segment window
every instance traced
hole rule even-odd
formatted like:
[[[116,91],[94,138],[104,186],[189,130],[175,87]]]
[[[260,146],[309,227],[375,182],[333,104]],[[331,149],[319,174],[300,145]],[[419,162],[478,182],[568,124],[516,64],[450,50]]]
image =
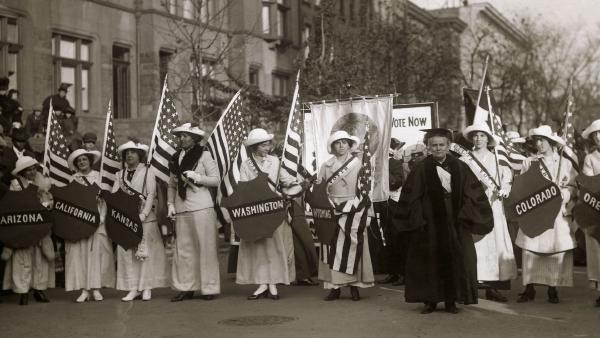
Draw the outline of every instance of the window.
[[[280,5],[278,5],[277,11],[276,30],[277,36],[280,38],[285,38],[287,35],[287,8]]]
[[[202,82],[204,85],[204,89],[206,92],[207,97],[211,97],[215,95],[212,85],[209,80],[211,79],[215,79],[215,70],[216,62],[211,59],[207,59],[203,58],[201,65],[201,75],[203,79]]]
[[[259,68],[255,66],[250,66],[249,71],[249,76],[248,83],[253,86],[259,87]]]
[[[266,3],[263,3],[262,10],[262,30],[263,34],[270,34],[271,32],[270,24],[271,20],[270,19],[270,15],[271,9],[270,4]]]
[[[167,51],[163,50],[159,50],[159,69],[160,83],[159,85],[160,93],[162,93],[162,89],[164,82],[164,80],[168,73],[170,61],[172,60],[173,54],[174,53]]]
[[[54,59],[55,71],[55,85],[57,89],[61,83],[66,83],[71,85],[67,94],[67,98],[70,104],[77,110],[87,112],[89,111],[89,96],[90,70],[92,63],[90,62],[91,46],[91,41],[86,39],[59,34],[55,34],[53,37],[52,51]]]
[[[307,24],[305,24],[302,33],[302,46],[305,48],[304,53],[304,59],[308,58],[309,52],[309,41],[311,33],[311,25]]]
[[[165,0],[164,3],[164,5],[169,13],[173,15],[176,15],[177,13],[177,0]]]
[[[210,18],[212,2],[211,0],[183,0],[183,5],[182,9],[184,18],[192,20],[199,20],[204,23],[208,23]]]
[[[273,96],[287,96],[289,92],[289,75],[281,73],[274,73],[272,74],[273,84],[272,82],[273,87],[272,90]]]
[[[19,53],[22,47],[19,43],[19,32],[16,18],[4,17],[0,16],[0,74],[6,74],[9,79],[9,89],[18,89],[18,79],[19,57]]]
[[[131,118],[130,107],[130,69],[129,71],[130,63],[130,53],[129,48],[117,45],[113,45],[112,51],[113,67],[113,110],[115,118]]]

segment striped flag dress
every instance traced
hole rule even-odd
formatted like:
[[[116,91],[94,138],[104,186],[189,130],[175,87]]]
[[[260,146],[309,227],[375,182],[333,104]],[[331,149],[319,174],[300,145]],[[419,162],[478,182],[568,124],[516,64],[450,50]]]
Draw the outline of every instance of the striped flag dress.
[[[359,171],[356,187],[356,194],[354,198],[336,206],[336,212],[338,225],[335,237],[335,244],[330,246],[322,245],[321,254],[322,259],[332,270],[352,275],[357,271],[362,255],[365,228],[367,224],[368,212],[371,202],[369,196],[372,184],[372,175],[371,154],[369,146],[368,126],[363,145],[363,153],[360,172]]]
[[[68,146],[68,142],[59,123],[52,107],[50,104],[49,119],[49,125],[47,141],[45,146],[44,167],[44,175],[49,177],[52,185],[59,187],[66,186],[71,180],[72,172],[69,167],[67,161],[70,151]]]
[[[114,134],[113,119],[110,102],[109,104],[104,136],[104,140],[100,173],[101,173],[101,190],[111,191],[115,181],[117,180],[116,174],[121,168],[121,164],[117,146],[116,143]]]

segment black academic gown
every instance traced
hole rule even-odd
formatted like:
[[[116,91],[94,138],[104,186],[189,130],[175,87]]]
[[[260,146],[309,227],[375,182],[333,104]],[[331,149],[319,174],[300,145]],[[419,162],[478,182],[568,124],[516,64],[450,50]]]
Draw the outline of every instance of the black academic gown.
[[[404,186],[400,200],[400,209],[397,215],[398,220],[405,222],[406,230],[411,230],[406,266],[406,279],[405,297],[407,302],[457,302],[467,304],[477,303],[477,270],[476,255],[472,234],[484,234],[490,232],[493,227],[492,211],[483,187],[465,164],[449,154],[441,166],[451,173],[451,193],[447,194],[441,184],[436,168],[439,164],[430,156],[418,164],[409,176]]]

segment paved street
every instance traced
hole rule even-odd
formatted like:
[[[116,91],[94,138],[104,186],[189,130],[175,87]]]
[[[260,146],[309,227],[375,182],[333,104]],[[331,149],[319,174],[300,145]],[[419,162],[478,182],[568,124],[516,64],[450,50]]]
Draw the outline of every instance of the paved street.
[[[232,274],[223,277],[223,295],[210,302],[199,299],[177,303],[167,301],[175,293],[168,289],[155,290],[151,302],[137,301],[125,304],[118,299],[124,295],[113,290],[104,290],[105,301],[75,304],[76,293],[67,294],[62,290],[52,290],[48,292],[51,303],[42,305],[30,299],[30,306],[17,306],[17,296],[6,296],[0,306],[0,337],[389,337],[600,337],[600,309],[592,306],[596,295],[586,287],[585,269],[576,267],[576,283],[574,288],[559,289],[561,303],[557,305],[547,303],[545,289],[539,287],[535,303],[517,304],[515,300],[520,288],[520,281],[508,295],[511,301],[504,305],[480,299],[480,304],[461,308],[461,314],[453,315],[441,311],[428,315],[420,315],[421,305],[404,303],[402,287],[375,287],[361,293],[363,301],[353,302],[349,299],[348,290],[344,290],[343,299],[326,303],[320,299],[326,294],[321,287],[280,287],[281,300],[249,301],[245,298],[254,288],[235,285]]]

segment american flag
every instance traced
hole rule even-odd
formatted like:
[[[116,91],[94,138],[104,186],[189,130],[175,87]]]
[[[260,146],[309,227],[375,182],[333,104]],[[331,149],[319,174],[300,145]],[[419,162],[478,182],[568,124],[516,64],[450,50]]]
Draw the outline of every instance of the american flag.
[[[101,173],[101,189],[108,191],[111,191],[115,181],[117,180],[116,174],[121,168],[121,164],[119,154],[118,152],[114,134],[113,119],[110,101],[109,103],[106,120],[102,158],[100,173]]]
[[[327,264],[335,271],[350,274],[354,274],[362,257],[363,243],[365,239],[364,232],[367,223],[369,206],[371,205],[369,195],[371,191],[372,183],[372,169],[371,160],[372,154],[370,148],[369,126],[367,124],[363,146],[362,148],[363,152],[361,166],[357,181],[355,197],[351,200],[347,201],[336,206],[336,214],[339,214],[337,232],[337,237],[332,246],[325,246],[322,257]]]
[[[289,117],[287,132],[284,143],[281,168],[289,173],[293,177],[295,177],[301,180],[310,176],[307,171],[303,168],[301,156],[302,152],[302,141],[304,138],[304,120],[302,112],[300,108],[299,87],[298,83],[299,73],[298,74]]]
[[[503,128],[501,117],[495,111],[496,102],[492,94],[489,80],[486,73],[484,79],[484,83],[482,87],[481,93],[476,90],[464,88],[465,106],[466,112],[474,112],[473,123],[483,122],[487,124],[497,137],[497,144],[496,149],[498,156],[498,160],[499,164],[510,167],[513,171],[520,171],[526,156],[514,147],[508,138]],[[488,98],[485,91],[487,86],[489,93],[489,106],[488,102]],[[476,104],[478,95],[480,96],[479,105]]]
[[[67,161],[70,151],[68,146],[68,142],[58,121],[51,104],[50,103],[48,130],[45,147],[44,166],[44,174],[50,178],[52,185],[59,187],[66,186],[71,180],[72,171],[70,169]]]
[[[248,126],[243,116],[242,109],[242,104],[241,91],[238,91],[231,100],[210,136],[207,143],[207,147],[218,166],[219,175],[222,179],[218,192],[218,200],[223,196],[230,196],[233,192],[233,187],[239,179],[239,168],[247,156],[245,149],[242,145],[243,140],[248,136]]]
[[[175,135],[170,131],[180,125],[179,117],[174,104],[174,95],[169,91],[167,83],[167,77],[165,77],[163,88],[155,125],[151,141],[150,154],[148,158],[151,170],[155,173],[156,177],[165,182],[168,182],[170,176],[169,169],[169,163],[177,150],[178,141]]]
[[[566,107],[558,134],[563,138],[566,144],[562,150],[562,156],[567,159],[572,163],[574,169],[578,172],[580,171],[579,163],[577,155],[574,151],[575,147],[575,131],[574,127],[572,123],[573,118],[572,107],[573,103],[572,86],[572,82],[570,82],[568,91]]]

